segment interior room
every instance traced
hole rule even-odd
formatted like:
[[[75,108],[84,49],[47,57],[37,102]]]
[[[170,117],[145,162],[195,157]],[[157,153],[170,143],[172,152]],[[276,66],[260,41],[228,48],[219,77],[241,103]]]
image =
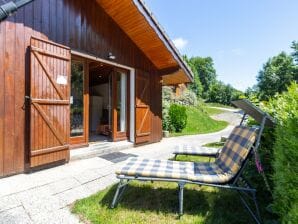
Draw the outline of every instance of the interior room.
[[[111,115],[111,97],[112,77],[113,67],[109,65],[98,62],[91,62],[89,65],[89,95],[90,93],[89,102],[89,142],[106,141],[111,141],[111,126],[112,122]]]

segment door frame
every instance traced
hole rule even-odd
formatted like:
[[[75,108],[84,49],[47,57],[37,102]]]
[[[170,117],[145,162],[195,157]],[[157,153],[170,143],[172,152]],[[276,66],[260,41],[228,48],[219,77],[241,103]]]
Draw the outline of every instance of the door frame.
[[[85,139],[85,145],[88,145],[89,136],[89,80],[89,62],[91,61],[95,61],[99,62],[113,66],[117,69],[121,70],[122,69],[126,70],[128,75],[127,80],[127,87],[128,85],[127,92],[127,113],[128,111],[127,118],[127,135],[129,136],[124,138],[127,139],[131,142],[135,143],[135,69],[131,67],[114,62],[104,59],[93,56],[79,51],[73,50],[71,50],[72,59],[75,58],[80,58],[86,61],[86,68],[84,74],[88,79],[88,82],[83,83],[87,85],[86,88],[85,86],[87,96],[86,97],[87,103],[84,105],[88,105],[88,108],[83,109],[87,111],[88,111],[88,114],[85,118],[88,116],[88,121],[86,124],[88,129],[87,130],[87,136],[86,134],[87,139]],[[121,138],[117,139],[116,137],[115,141],[123,140],[125,140]],[[85,99],[85,93],[84,95],[84,101]],[[70,147],[74,149],[74,146]],[[112,117],[113,119],[113,115],[112,113]],[[87,69],[88,71],[86,74]],[[113,132],[114,134],[114,129]],[[82,146],[84,145],[79,145]]]
[[[87,146],[88,146],[89,138],[89,66],[88,61],[86,58],[71,54],[71,62],[74,61],[82,62],[83,64],[83,73],[84,71],[83,78],[83,102],[84,106],[83,113],[83,130],[84,134],[85,135],[81,136],[70,137],[70,141],[71,149],[76,148]]]

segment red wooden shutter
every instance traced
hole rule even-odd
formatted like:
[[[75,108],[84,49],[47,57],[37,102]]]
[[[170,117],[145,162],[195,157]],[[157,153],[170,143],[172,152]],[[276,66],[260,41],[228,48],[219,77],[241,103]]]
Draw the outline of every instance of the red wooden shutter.
[[[70,125],[70,73],[71,54],[69,48],[49,41],[31,37],[31,50],[30,55],[31,59],[30,76],[30,99],[31,103],[30,110],[30,167],[34,167],[62,160],[69,161],[69,147]]]
[[[149,74],[147,73],[142,72],[138,71],[136,74],[136,86],[135,90],[136,98],[135,124],[136,128],[135,141],[136,144],[145,143],[150,141],[151,127],[151,121],[150,100],[150,85]]]

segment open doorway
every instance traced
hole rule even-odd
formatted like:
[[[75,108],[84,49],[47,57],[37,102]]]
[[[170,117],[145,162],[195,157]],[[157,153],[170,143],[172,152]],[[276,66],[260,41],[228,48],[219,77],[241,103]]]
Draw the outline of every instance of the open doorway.
[[[114,141],[127,140],[129,136],[129,74],[127,70],[120,69],[114,66],[99,62],[93,61],[89,63],[89,142],[108,141]]]
[[[89,142],[106,141],[111,141],[112,139],[112,102],[112,75],[114,70],[113,66],[112,66],[98,62],[90,62],[89,65]]]
[[[71,64],[71,93],[70,102],[71,106],[70,111],[70,141],[73,148],[88,146],[88,143],[113,141],[130,140],[130,100],[130,71],[111,64],[79,57],[73,57]]]

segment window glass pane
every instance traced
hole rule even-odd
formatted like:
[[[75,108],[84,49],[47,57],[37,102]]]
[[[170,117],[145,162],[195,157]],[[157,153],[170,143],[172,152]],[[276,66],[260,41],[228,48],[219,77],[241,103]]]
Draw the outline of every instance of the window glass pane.
[[[117,72],[117,77],[117,119],[117,131],[120,132],[125,132],[126,130],[126,74]]]
[[[84,126],[83,122],[84,118],[84,111],[83,96],[84,92],[83,84],[84,70],[83,63],[81,62],[76,62],[72,61],[71,68],[71,96],[70,100],[71,106],[70,113],[71,129],[70,131],[71,137],[78,136],[82,136],[84,133]]]

